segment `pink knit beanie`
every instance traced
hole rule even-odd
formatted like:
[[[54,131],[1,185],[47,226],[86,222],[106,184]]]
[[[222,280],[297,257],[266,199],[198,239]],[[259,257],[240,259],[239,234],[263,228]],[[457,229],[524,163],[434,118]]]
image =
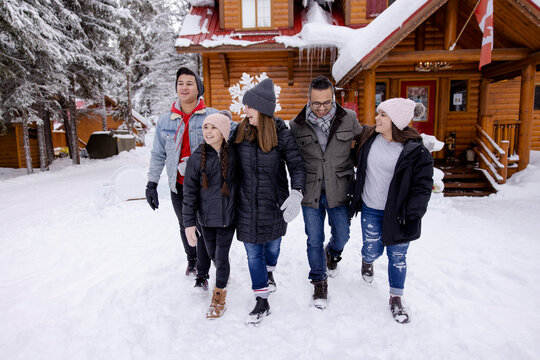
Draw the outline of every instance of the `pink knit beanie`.
[[[399,98],[392,98],[387,100],[380,103],[376,110],[378,114],[380,111],[384,111],[390,118],[394,124],[399,130],[403,130],[412,120],[416,116],[422,116],[425,111],[425,106],[421,103],[417,103],[409,99]]]
[[[229,114],[231,113],[227,111],[221,111],[218,113],[214,113],[207,116],[203,122],[202,126],[207,123],[209,123],[216,127],[221,133],[226,141],[228,140],[230,132],[231,126],[231,117],[227,116],[227,112]]]

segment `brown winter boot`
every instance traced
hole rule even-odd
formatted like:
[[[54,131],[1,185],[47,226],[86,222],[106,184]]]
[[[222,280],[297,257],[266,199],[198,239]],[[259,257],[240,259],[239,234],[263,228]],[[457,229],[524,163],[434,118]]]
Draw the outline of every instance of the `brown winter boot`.
[[[207,319],[213,319],[220,318],[226,310],[226,296],[227,290],[215,287],[211,303],[206,315]]]

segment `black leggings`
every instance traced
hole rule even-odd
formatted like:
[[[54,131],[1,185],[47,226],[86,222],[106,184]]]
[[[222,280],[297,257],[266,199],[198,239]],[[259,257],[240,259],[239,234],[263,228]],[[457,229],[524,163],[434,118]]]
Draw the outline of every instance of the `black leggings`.
[[[215,262],[216,270],[216,287],[221,289],[225,288],[228,282],[230,272],[229,253],[235,229],[234,227],[202,227],[202,233],[208,256]],[[210,268],[210,260],[205,264],[203,259],[199,257],[198,266],[200,262],[202,270],[203,272],[205,267],[207,275]]]
[[[197,261],[197,273],[204,273],[204,263],[208,262],[208,264],[210,260],[208,257],[204,242],[199,234],[197,234],[198,239],[196,247],[190,246],[187,240],[185,233],[185,229],[183,223],[182,213],[183,205],[183,186],[178,183],[176,185],[177,193],[171,192],[171,198],[174,210],[179,221],[180,233],[184,249],[188,260],[195,260],[199,259],[202,261]],[[203,261],[202,262],[203,268],[199,269],[199,262]],[[200,232],[200,227],[197,221],[196,225]],[[207,268],[206,274],[207,276],[208,270]]]

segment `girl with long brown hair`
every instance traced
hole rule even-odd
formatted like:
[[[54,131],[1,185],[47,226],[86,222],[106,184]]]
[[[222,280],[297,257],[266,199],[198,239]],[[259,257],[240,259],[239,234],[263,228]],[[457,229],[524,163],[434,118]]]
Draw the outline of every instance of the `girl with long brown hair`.
[[[232,136],[233,146],[237,159],[238,198],[237,213],[237,238],[244,243],[248,258],[248,263],[256,304],[248,316],[247,323],[257,325],[271,312],[268,302],[269,293],[276,289],[273,274],[280,251],[281,237],[286,233],[287,223],[299,214],[305,183],[305,167],[296,143],[288,128],[282,120],[274,117],[276,101],[273,81],[267,78],[263,80],[256,86],[246,92],[243,98],[245,117]],[[285,165],[287,165],[291,181],[291,190],[290,195]]]
[[[188,160],[184,179],[183,200],[183,219],[185,226],[185,232],[190,245],[195,246],[197,242],[196,229],[196,219],[200,225],[206,250],[208,256],[199,256],[198,265],[197,282],[207,289],[210,265],[210,259],[215,262],[216,272],[216,279],[211,304],[206,315],[208,319],[220,318],[226,309],[225,301],[227,292],[225,288],[230,274],[229,253],[234,233],[236,195],[235,176],[235,155],[227,141],[231,127],[230,112],[229,116],[219,113],[209,115],[204,121],[202,127],[204,141]]]

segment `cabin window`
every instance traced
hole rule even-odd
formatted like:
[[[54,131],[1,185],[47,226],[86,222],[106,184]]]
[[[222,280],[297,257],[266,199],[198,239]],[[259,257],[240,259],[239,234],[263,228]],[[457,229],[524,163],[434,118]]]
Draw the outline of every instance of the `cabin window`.
[[[386,8],[395,2],[395,0],[366,0],[366,18],[368,19],[372,19],[376,17],[382,13]]]
[[[262,28],[271,26],[271,0],[242,0],[242,28]]]
[[[467,111],[468,95],[468,80],[451,80],[450,85],[449,111]]]
[[[536,85],[535,87],[534,104],[534,110],[540,110],[540,85]]]
[[[375,87],[375,106],[378,106],[379,104],[387,99],[387,82],[383,81],[377,81]]]

